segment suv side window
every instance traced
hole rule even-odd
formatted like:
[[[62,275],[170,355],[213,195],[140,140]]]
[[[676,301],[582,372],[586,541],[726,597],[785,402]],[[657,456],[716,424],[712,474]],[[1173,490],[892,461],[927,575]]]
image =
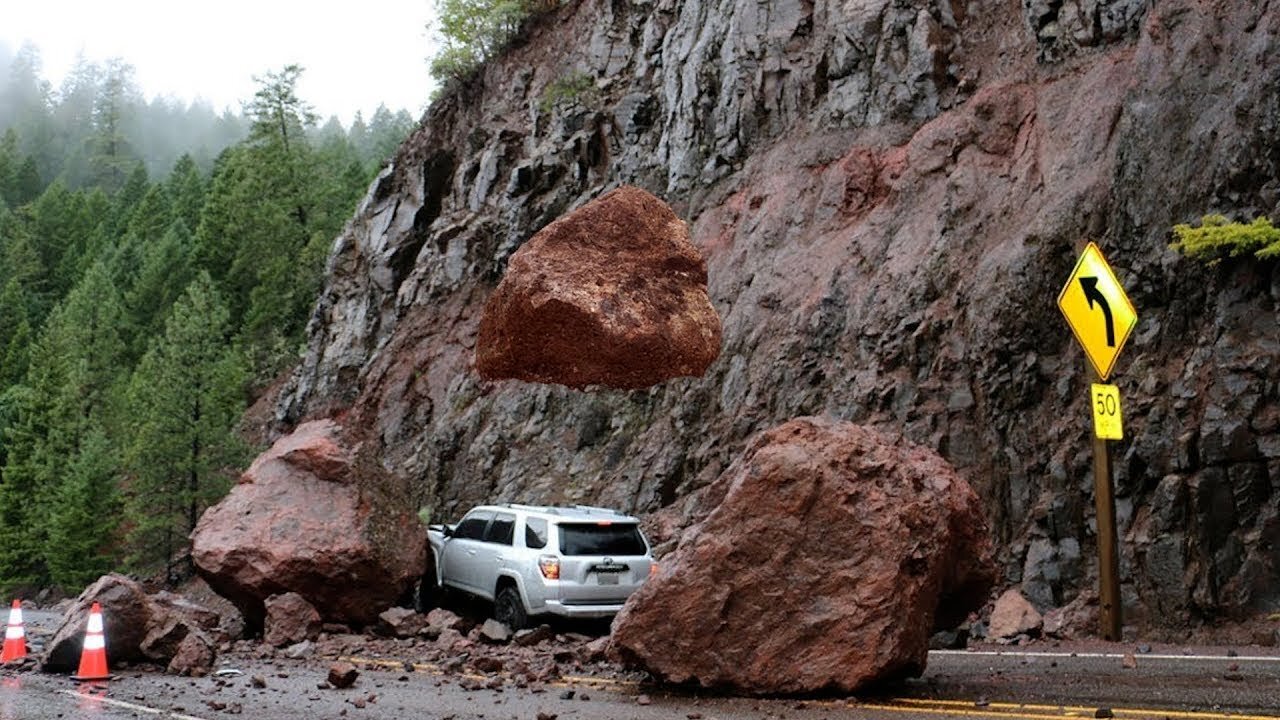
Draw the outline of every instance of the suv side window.
[[[479,511],[470,514],[464,518],[454,531],[453,537],[459,539],[480,540],[484,535],[486,527],[495,514],[488,511]]]
[[[513,544],[515,516],[511,514],[497,513],[493,521],[489,526],[484,538],[486,542],[509,546]]]
[[[541,549],[546,547],[548,538],[548,522],[543,518],[527,517],[525,523],[525,544],[526,548],[535,549]]]

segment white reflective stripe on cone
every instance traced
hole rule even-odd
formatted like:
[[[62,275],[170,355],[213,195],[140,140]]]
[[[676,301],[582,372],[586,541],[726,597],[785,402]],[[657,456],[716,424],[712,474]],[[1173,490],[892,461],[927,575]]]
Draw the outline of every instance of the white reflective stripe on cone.
[[[11,625],[23,623],[22,611],[21,608],[13,608],[10,613],[9,622]]]
[[[91,614],[88,623],[87,631],[90,633],[102,633],[104,629],[103,626],[103,621],[100,614]]]
[[[105,638],[100,634],[90,634],[85,639],[83,646],[85,650],[96,650],[105,648]]]
[[[6,629],[5,638],[8,639],[24,639],[24,632],[22,626],[11,626]]]

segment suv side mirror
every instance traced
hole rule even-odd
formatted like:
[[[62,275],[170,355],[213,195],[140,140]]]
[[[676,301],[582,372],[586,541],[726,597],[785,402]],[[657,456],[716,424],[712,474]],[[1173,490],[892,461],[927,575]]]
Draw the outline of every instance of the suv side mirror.
[[[442,528],[442,534],[446,537],[450,538],[454,536],[454,527],[446,524]]]

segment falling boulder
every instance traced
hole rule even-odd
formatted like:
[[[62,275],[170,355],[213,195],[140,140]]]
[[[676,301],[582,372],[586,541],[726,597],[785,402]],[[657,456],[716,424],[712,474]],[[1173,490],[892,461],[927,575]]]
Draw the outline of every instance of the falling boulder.
[[[295,592],[316,608],[323,620],[363,625],[376,622],[379,612],[391,606],[421,576],[425,562],[425,529],[416,517],[389,498],[396,496],[390,479],[379,475],[375,467],[356,473],[357,450],[346,447],[335,422],[326,420],[304,423],[255,460],[229,495],[202,516],[193,535],[193,559],[200,574],[213,589],[236,604],[253,630],[263,628],[264,601],[272,595]]]
[[[720,353],[721,323],[707,293],[707,267],[698,249],[691,244],[685,223],[663,201],[641,189],[624,185],[548,225],[511,256],[504,278],[486,303],[480,324],[475,367],[484,379],[515,379],[577,387],[600,385],[623,389],[644,388],[675,377],[701,376]]]
[[[853,692],[874,682],[922,674],[933,629],[952,626],[981,605],[995,578],[992,549],[978,496],[937,453],[874,430],[828,419],[802,417],[755,437],[742,456],[705,490],[701,501],[708,513],[687,531],[658,574],[634,594],[613,623],[611,656],[668,681],[766,694],[830,691]]]

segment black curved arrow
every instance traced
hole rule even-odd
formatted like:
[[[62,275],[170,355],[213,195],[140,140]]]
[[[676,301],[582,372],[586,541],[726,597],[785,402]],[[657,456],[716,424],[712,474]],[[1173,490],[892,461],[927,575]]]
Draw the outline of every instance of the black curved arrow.
[[[1104,315],[1105,322],[1106,340],[1108,347],[1115,347],[1115,334],[1114,321],[1111,309],[1107,300],[1097,287],[1098,278],[1094,276],[1078,278],[1085,296],[1091,310],[1096,300]]]

